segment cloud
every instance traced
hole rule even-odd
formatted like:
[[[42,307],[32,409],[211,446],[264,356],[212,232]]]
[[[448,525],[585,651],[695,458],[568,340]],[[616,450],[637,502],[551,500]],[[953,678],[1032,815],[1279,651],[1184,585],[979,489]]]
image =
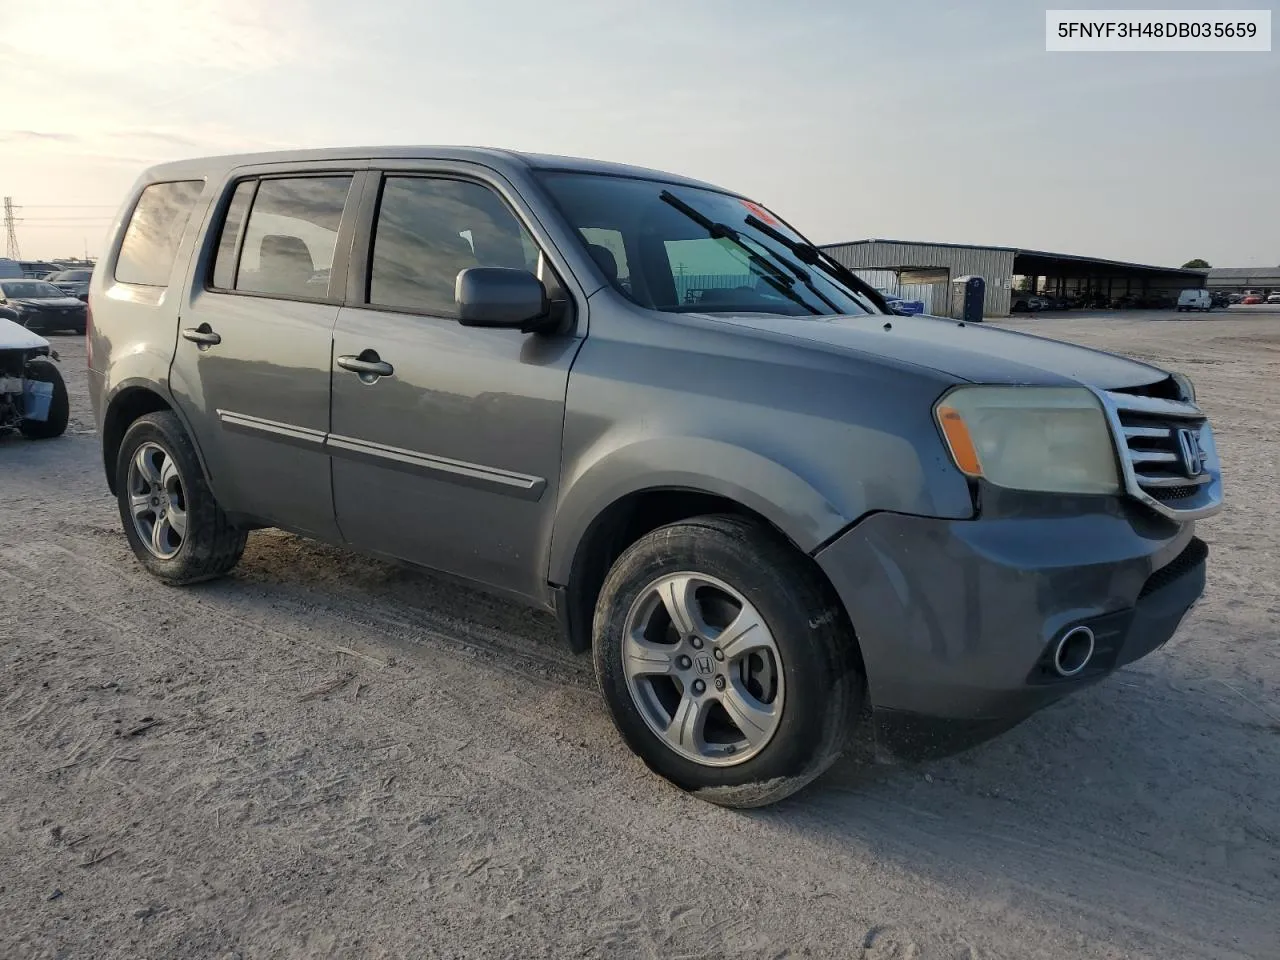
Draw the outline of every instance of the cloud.
[[[159,71],[177,66],[228,74],[291,61],[316,40],[305,25],[316,20],[308,14],[308,0],[163,0],[66,0],[58,5],[57,28],[51,35],[49,20],[20,11],[17,4],[4,4],[7,12],[0,14],[0,24],[11,61],[6,65],[16,76],[40,68],[51,68],[56,74],[69,72],[90,73],[141,72],[156,76]],[[169,78],[161,74],[164,86],[169,86]]]
[[[68,133],[27,130],[10,130],[8,131],[0,131],[0,143],[14,143],[18,144],[33,142],[37,143],[54,142],[73,142],[79,139],[76,135]]]
[[[12,153],[31,158],[42,156],[64,159],[83,158],[97,163],[129,160],[139,167],[183,157],[262,150],[282,149],[295,146],[292,142],[254,137],[216,124],[200,123],[171,127],[106,129],[99,122],[79,126],[75,132],[23,130],[0,130],[0,144],[8,145]]]
[[[116,133],[109,134],[108,137],[136,141],[153,141],[159,143],[186,148],[202,146],[200,141],[190,136],[181,133],[158,130],[127,130]]]

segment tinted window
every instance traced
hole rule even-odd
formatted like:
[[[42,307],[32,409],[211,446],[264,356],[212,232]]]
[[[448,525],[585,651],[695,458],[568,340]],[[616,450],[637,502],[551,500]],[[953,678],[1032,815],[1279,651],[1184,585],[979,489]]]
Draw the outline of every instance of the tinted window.
[[[222,229],[213,274],[213,286],[222,289],[233,289],[236,277],[236,260],[239,249],[239,244],[250,202],[257,187],[257,180],[247,180],[238,184],[228,208]]]
[[[469,182],[430,178],[388,177],[383,185],[370,265],[368,303],[417,310],[448,317],[456,316],[454,291],[457,273],[472,266],[493,266],[536,271],[538,255],[537,245],[498,195],[486,187]]]
[[[338,230],[351,182],[351,176],[264,180],[259,184],[244,233],[238,269],[235,278],[234,290],[290,297],[325,298]]]
[[[142,192],[125,233],[115,267],[115,279],[121,282],[158,286],[167,286],[182,235],[195,203],[203,188],[203,181],[183,181],[150,185]]]
[[[61,290],[47,282],[34,280],[25,280],[21,281],[6,281],[0,285],[0,289],[6,298],[19,299],[36,299],[59,298],[66,296]]]
[[[630,273],[624,239],[618,230],[605,228],[587,227],[580,231],[588,246],[588,250],[607,276],[625,290],[630,288]]]

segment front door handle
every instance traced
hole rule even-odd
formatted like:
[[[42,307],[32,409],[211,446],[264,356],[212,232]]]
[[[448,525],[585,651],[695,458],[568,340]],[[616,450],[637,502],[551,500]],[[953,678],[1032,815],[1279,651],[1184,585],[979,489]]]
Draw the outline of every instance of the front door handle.
[[[337,358],[337,365],[341,368],[358,374],[363,381],[370,382],[380,377],[394,375],[394,369],[391,364],[381,360],[376,352],[372,350],[365,350],[359,356],[343,355]]]
[[[183,338],[197,344],[200,349],[204,349],[210,346],[221,344],[221,336],[214,332],[208,323],[202,323],[198,327],[182,329]]]

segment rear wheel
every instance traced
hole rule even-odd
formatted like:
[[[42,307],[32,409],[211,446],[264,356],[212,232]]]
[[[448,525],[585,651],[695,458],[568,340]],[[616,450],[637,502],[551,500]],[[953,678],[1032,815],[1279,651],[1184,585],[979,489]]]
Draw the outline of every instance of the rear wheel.
[[[52,384],[53,390],[46,419],[42,420],[23,419],[18,426],[22,434],[31,439],[49,439],[60,436],[64,433],[69,421],[69,399],[66,387],[60,372],[53,362],[42,358],[29,360],[24,369],[24,376],[27,380]]]
[[[773,803],[802,788],[828,768],[844,750],[861,705],[863,682],[853,633],[835,596],[810,561],[765,525],[734,516],[704,516],[661,528],[636,541],[615,563],[601,591],[593,626],[596,674],[615,724],[627,743],[654,772],[705,799],[727,806],[752,807]]]
[[[194,447],[177,417],[167,410],[143,415],[130,426],[122,441],[116,467],[116,486],[119,510],[126,536],[138,560],[152,574],[166,583],[177,585],[193,583],[223,575],[238,563],[246,542],[246,532],[233,527],[217,503],[203,475]]]

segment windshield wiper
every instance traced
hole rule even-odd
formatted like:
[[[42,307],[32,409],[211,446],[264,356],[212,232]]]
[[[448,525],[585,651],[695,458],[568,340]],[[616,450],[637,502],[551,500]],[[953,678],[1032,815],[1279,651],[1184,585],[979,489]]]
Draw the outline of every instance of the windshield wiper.
[[[788,282],[789,287],[794,285],[794,280],[779,270],[775,264],[748,244],[746,239],[734,229],[725,224],[713,221],[665,189],[659,198],[676,208],[709,231],[713,237],[726,237],[735,243],[757,262],[765,266]],[[775,250],[768,253],[801,281],[835,316],[845,313],[815,286],[808,271]],[[795,245],[781,234],[766,227],[765,233],[781,239],[788,248],[794,250]],[[748,216],[747,222],[760,222],[756,217]],[[814,314],[822,313],[806,303]],[[792,299],[803,302],[802,298],[793,295]],[[750,241],[764,247],[758,241]]]
[[[767,272],[760,278],[788,299],[800,305],[814,315],[819,315],[821,311],[806,301],[794,289],[795,279],[782,270],[774,263],[748,245],[735,230],[725,224],[714,221],[668,191],[662,190],[659,198],[708,231],[712,238],[726,238],[742,249],[751,262]],[[840,313],[832,304],[828,304],[834,312]]]
[[[787,247],[804,263],[818,267],[829,275],[871,299],[876,304],[881,298],[877,291],[845,266],[837,261],[824,251],[808,243],[794,240],[765,223],[754,215],[748,215],[743,222]],[[881,306],[887,310],[887,302]]]

